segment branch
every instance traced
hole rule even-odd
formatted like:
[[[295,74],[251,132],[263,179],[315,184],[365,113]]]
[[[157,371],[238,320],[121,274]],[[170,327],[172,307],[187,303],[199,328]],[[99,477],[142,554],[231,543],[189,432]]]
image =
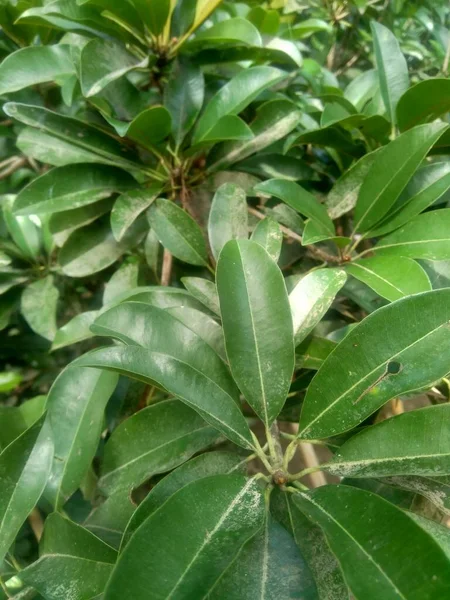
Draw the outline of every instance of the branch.
[[[173,261],[173,257],[170,251],[164,248],[163,261],[161,275],[161,286],[170,286],[172,267]]]

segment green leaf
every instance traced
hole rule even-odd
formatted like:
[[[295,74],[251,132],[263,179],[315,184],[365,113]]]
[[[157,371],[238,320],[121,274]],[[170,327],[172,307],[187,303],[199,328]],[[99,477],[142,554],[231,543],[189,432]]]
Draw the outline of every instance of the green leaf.
[[[52,429],[55,449],[55,455],[49,480],[47,484],[45,495],[56,509],[60,509],[80,485],[95,455],[102,431],[105,407],[117,384],[118,377],[113,373],[92,369],[75,368],[69,365],[55,381],[49,393],[46,407],[48,421]]]
[[[142,111],[130,122],[123,122],[116,119],[107,119],[121,137],[127,137],[137,142],[144,147],[151,149],[153,145],[158,143],[168,136],[171,130],[171,117],[167,109],[161,106],[153,106]]]
[[[171,11],[171,0],[131,0],[131,2],[134,6],[140,17],[153,35],[157,36],[161,34],[168,19]]]
[[[396,110],[397,104],[402,96],[409,86],[409,80],[407,63],[400,49],[399,43],[391,31],[386,27],[374,21],[371,21],[371,29],[373,38],[376,66],[378,72],[379,84],[382,98],[390,121],[395,124],[396,116]]]
[[[40,395],[24,402],[18,406],[0,406],[0,449],[4,449],[7,446],[34,424],[43,415],[46,396]],[[11,381],[13,390],[23,380],[15,373],[10,371],[8,375],[16,377],[17,382]],[[4,384],[2,391],[9,391]]]
[[[267,598],[277,598],[281,600],[314,600],[318,599],[315,583],[310,571],[301,554],[292,536],[267,513],[263,529],[252,538],[242,549],[235,560],[215,586],[210,595],[211,600],[241,600],[242,598],[260,600]],[[284,571],[289,576],[279,577]]]
[[[227,362],[224,340],[223,330],[212,317],[198,310],[185,306],[181,306],[167,309],[170,314],[190,329],[206,342],[219,356],[225,362]]]
[[[100,489],[109,494],[122,489],[129,491],[155,475],[168,471],[189,459],[194,454],[218,441],[219,434],[203,420],[196,412],[177,400],[167,400],[141,410],[127,419],[116,428],[106,444],[99,483]]]
[[[240,117],[233,115],[225,115],[218,120],[206,134],[202,137],[201,142],[202,143],[220,142],[226,140],[247,140],[253,138],[253,133],[247,124]]]
[[[160,254],[161,245],[157,236],[151,227],[145,240],[144,246],[145,258],[147,264],[156,276],[158,275],[158,269]]]
[[[108,224],[104,223],[94,223],[78,232],[72,234],[61,250],[59,256],[59,261],[63,271],[67,275],[73,277],[84,277],[100,271],[111,265],[127,251],[138,244],[145,234],[145,222],[138,220],[129,229],[120,242],[116,242]]]
[[[426,165],[418,170],[408,184],[384,220],[375,227],[375,230],[369,232],[367,237],[379,237],[397,229],[408,222],[442,197],[450,189],[450,164],[446,162],[438,162]],[[445,200],[446,196],[441,199]]]
[[[138,58],[126,50],[124,46],[116,41],[97,38],[90,41],[83,47],[80,57],[80,80],[82,92],[85,97],[93,96],[99,93],[110,83],[136,68],[145,68],[148,64],[148,57],[143,58]]]
[[[314,370],[318,370],[331,352],[334,350],[337,344],[332,340],[314,336],[314,337],[306,339],[296,347],[297,368],[309,369]]]
[[[450,536],[447,527],[413,512],[409,512],[408,515],[423,529],[428,533],[441,548],[450,560]]]
[[[279,224],[269,217],[267,217],[258,223],[251,236],[251,240],[257,243],[263,247],[272,259],[276,262],[278,261],[281,251],[283,238],[283,234]]]
[[[195,277],[182,277],[181,280],[183,284],[191,295],[214,314],[220,317],[220,310],[219,299],[216,286],[214,283],[206,279]]]
[[[122,347],[97,350],[78,359],[76,364],[82,366],[90,366],[112,370],[152,385],[156,382],[162,387],[197,411],[201,416],[235,443],[246,448],[252,448],[252,439],[246,422],[238,406],[229,393],[212,380],[189,363],[181,360],[171,354],[151,351],[137,346]],[[176,379],[173,373],[177,373]]]
[[[53,275],[49,275],[44,278],[36,281],[27,286],[24,290],[21,297],[21,312],[27,322],[33,331],[45,338],[49,340],[53,340],[57,331],[56,314],[59,292],[54,283]]]
[[[74,231],[82,227],[91,223],[104,214],[110,211],[113,204],[113,199],[106,199],[81,207],[78,209],[69,210],[51,214],[48,223],[49,229],[55,243],[59,247],[63,246]]]
[[[127,594],[137,600],[150,600],[163,597],[178,600],[182,598],[202,598],[208,595],[214,585],[234,559],[240,548],[261,528],[264,518],[264,500],[256,482],[241,475],[217,475],[195,481],[184,487],[175,494],[156,512],[151,515],[137,530],[120,556],[104,595],[105,600],[123,599]],[[182,538],[184,543],[173,543]]]
[[[193,143],[196,144],[204,140],[220,120],[227,115],[237,115],[256,98],[261,92],[285,78],[287,74],[277,69],[265,66],[259,66],[243,70],[239,73],[228,83],[220,89],[208,104],[197,124],[194,135]]]
[[[201,229],[191,216],[185,211],[170,201],[161,198],[154,202],[148,211],[148,218],[151,226],[160,240],[161,244],[171,252],[177,258],[192,265],[205,266],[208,262],[208,256],[205,241]]]
[[[139,526],[168,500],[174,494],[183,487],[194,481],[215,475],[234,473],[245,473],[247,463],[237,453],[213,451],[202,454],[189,460],[167,475],[155,485],[134,513],[127,526],[121,550]]]
[[[362,431],[343,444],[337,451],[330,462],[322,466],[326,471],[340,476],[351,477],[383,477],[403,475],[447,475],[450,470],[450,435],[446,426],[449,416],[450,405],[444,404],[411,411],[395,416]]]
[[[321,320],[331,305],[336,295],[344,285],[347,279],[345,271],[341,269],[319,269],[309,273],[299,281],[289,295],[289,301],[291,309],[294,331],[295,345],[300,344],[311,332]]]
[[[124,262],[105,285],[103,296],[103,305],[113,304],[117,299],[121,297],[124,292],[135,289],[138,283],[139,265],[136,261],[131,258],[128,262]]]
[[[390,143],[377,154],[375,160],[360,189],[355,209],[355,231],[362,232],[368,231],[379,222],[393,205],[431,148],[441,136],[448,126],[442,123],[433,123],[418,126],[404,133]]]
[[[119,548],[122,540],[123,535],[128,523],[136,509],[136,505],[133,502],[128,491],[122,490],[109,496],[104,502],[95,508],[84,522],[84,526],[107,543],[115,548]]]
[[[450,209],[443,209],[427,212],[417,216],[404,226],[381,239],[373,249],[377,256],[400,256],[412,258],[419,258],[433,260],[442,260],[450,258]]]
[[[403,511],[376,495],[356,488],[340,485],[321,487],[309,493],[299,493],[294,496],[294,502],[306,515],[324,530],[331,548],[340,563],[346,580],[354,596],[370,600],[397,600],[404,597],[413,600],[444,597],[450,583],[450,564],[445,554],[433,539]]]
[[[373,257],[353,262],[346,266],[346,271],[373,289],[376,293],[390,301],[394,301],[409,295],[431,290],[431,283],[424,269],[415,261],[405,257],[397,257],[395,258],[380,256]]]
[[[272,492],[270,507],[272,515],[293,537],[303,557],[312,572],[317,588],[317,592],[319,600],[348,600],[348,589],[343,578],[338,562],[329,547],[324,534],[320,528],[309,520],[298,508],[291,495],[277,489]]]
[[[161,183],[151,183],[147,188],[132,190],[118,197],[114,204],[111,214],[111,228],[116,240],[120,242],[128,229],[141,213],[151,205],[161,192],[163,187]]]
[[[190,52],[209,47],[217,48],[222,44],[227,45],[231,43],[260,47],[262,43],[261,35],[254,25],[246,19],[240,17],[236,17],[217,22],[212,26],[197,33],[193,39],[185,45],[185,50]]]
[[[112,548],[104,543],[87,530],[56,513],[52,513],[46,520],[41,546],[41,558],[20,572],[20,579],[33,587],[46,598],[56,600],[70,598],[81,600],[90,600],[102,593],[111,573],[117,554]]]
[[[325,207],[319,203],[313,195],[294,182],[280,179],[271,179],[255,186],[255,192],[276,197],[280,199],[301,214],[317,222],[333,235],[335,234],[334,226],[328,215]]]
[[[294,353],[292,321],[287,293],[282,274],[278,267],[263,248],[255,242],[241,240],[228,242],[221,252],[217,268],[217,284],[227,353],[233,377],[247,400],[266,425],[270,425],[279,413],[284,403],[290,386],[294,365]]]
[[[27,259],[30,259],[34,262],[40,254],[41,246],[41,239],[38,227],[28,216],[17,216],[12,214],[18,197],[13,195],[8,195],[1,198],[2,212],[6,227],[12,239]]]
[[[18,50],[8,55],[3,61],[0,66],[0,95],[10,94],[11,93],[33,85],[54,81],[61,77],[65,77],[75,74],[75,69],[70,56],[70,46],[66,45],[54,45],[50,46],[32,46]]]
[[[224,183],[219,187],[214,196],[211,207],[208,224],[208,234],[210,244],[214,258],[217,260],[223,247],[229,240],[236,239],[248,239],[248,211],[245,191],[240,187],[232,183]]]
[[[54,351],[93,337],[93,335],[90,330],[90,327],[98,315],[98,311],[89,311],[78,314],[74,317],[64,325],[64,326],[57,330],[52,343],[51,351]]]
[[[450,111],[450,80],[442,78],[434,78],[422,81],[413,86],[404,93],[398,101],[397,110],[397,120],[400,131],[404,131],[418,124],[431,122],[446,113]]]
[[[10,547],[13,543],[22,525],[40,498],[49,475],[53,456],[53,445],[50,432],[47,426],[42,426],[42,419],[28,429],[1,452],[0,457],[0,473],[2,484],[0,495],[0,559],[3,560]]]
[[[134,161],[134,156],[125,147],[108,135],[85,123],[76,119],[58,114],[41,107],[9,102],[2,107],[7,115],[25,124],[38,130],[35,136],[31,139],[44,147],[36,157],[51,156],[57,165],[92,162],[116,166],[132,170],[140,169],[140,165]],[[47,150],[53,146],[53,151]],[[31,156],[35,155],[34,151]]]
[[[202,311],[204,308],[202,304],[193,297],[185,290],[173,287],[157,286],[141,286],[125,292],[115,299],[116,304],[127,301],[140,302],[161,308],[170,308],[184,306],[196,309]]]
[[[355,207],[360,189],[372,166],[381,149],[378,149],[365,155],[360,159],[337,180],[330,191],[326,200],[326,204],[330,218],[336,219],[353,209]]]
[[[164,105],[171,115],[172,121],[172,134],[177,145],[180,145],[186,135],[192,128],[199,114],[203,104],[204,94],[204,79],[203,74],[200,68],[186,61],[179,60],[174,63],[169,80],[164,90]]]
[[[329,356],[309,386],[300,418],[300,436],[309,439],[320,439],[341,433],[357,425],[390,399],[404,393],[430,386],[448,373],[448,359],[446,350],[450,336],[448,324],[450,317],[450,289],[443,289],[424,293],[404,298],[375,311],[352,329]],[[437,346],[441,349],[438,354],[434,350]]]
[[[244,439],[250,439],[250,433],[238,405],[238,394],[235,385],[222,361],[207,343],[191,329],[185,326],[177,319],[164,310],[137,302],[128,302],[112,308],[101,315],[91,329],[96,334],[113,337],[131,346],[138,345],[150,351],[155,357],[154,365],[140,364],[146,353],[129,353],[126,359],[129,363],[130,375],[141,376],[152,379],[195,409],[209,422],[240,445],[248,446]],[[168,379],[170,367],[178,369],[179,379]],[[189,386],[181,378],[192,373],[192,380]],[[101,354],[94,353],[83,357],[88,360],[93,357],[102,359]],[[210,390],[211,396],[209,399],[206,391]],[[153,378],[151,372],[156,373]]]
[[[429,477],[409,476],[400,476],[398,477],[391,477],[380,480],[386,485],[395,487],[393,489],[399,488],[422,496],[438,507],[441,512],[450,516],[450,480],[449,476],[433,476]]]
[[[253,137],[246,141],[239,141],[226,143],[217,152],[214,156],[209,170],[217,170],[225,168],[254,154],[259,152],[268,146],[284,138],[300,123],[301,112],[295,104],[285,99],[276,99],[263,104],[258,110],[257,115],[251,126]]]
[[[34,180],[19,193],[14,203],[14,214],[19,215],[55,213],[82,207],[111,196],[115,192],[119,192],[130,188],[133,184],[133,178],[124,171],[109,166],[97,165],[71,165],[54,169]]]

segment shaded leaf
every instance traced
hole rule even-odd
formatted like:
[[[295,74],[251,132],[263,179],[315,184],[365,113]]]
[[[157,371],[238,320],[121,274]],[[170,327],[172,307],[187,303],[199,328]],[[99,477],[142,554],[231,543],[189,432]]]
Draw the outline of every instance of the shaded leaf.
[[[214,283],[206,279],[195,277],[183,277],[181,280],[183,284],[191,295],[213,313],[220,316],[220,312],[219,299],[216,286]]]
[[[248,239],[248,211],[245,191],[240,187],[232,183],[225,183],[219,187],[214,196],[211,207],[208,224],[208,233],[210,245],[215,259],[217,260],[223,247],[229,240],[236,239]]]
[[[57,330],[53,340],[51,350],[54,351],[93,337],[93,335],[90,330],[90,327],[98,315],[98,311],[88,311],[79,314],[74,317],[63,326]]]
[[[397,120],[400,131],[404,131],[420,123],[426,123],[434,120],[445,113],[450,111],[450,80],[442,78],[432,78],[420,82],[405,91],[398,102],[397,109]]]
[[[25,319],[33,331],[45,338],[49,340],[53,340],[57,331],[56,314],[59,292],[54,283],[53,275],[49,275],[44,278],[36,281],[27,286],[24,290],[21,297],[21,311]]]

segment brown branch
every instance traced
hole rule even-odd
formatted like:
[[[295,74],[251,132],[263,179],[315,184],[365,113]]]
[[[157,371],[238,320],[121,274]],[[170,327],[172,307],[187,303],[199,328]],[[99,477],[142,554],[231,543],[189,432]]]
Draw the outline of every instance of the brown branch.
[[[7,178],[9,176],[27,163],[27,159],[25,158],[17,158],[16,160],[12,162],[9,166],[2,171],[0,173],[0,180]]]
[[[163,261],[161,275],[161,286],[169,286],[171,281],[172,266],[173,262],[173,258],[172,253],[168,250],[164,248]]]

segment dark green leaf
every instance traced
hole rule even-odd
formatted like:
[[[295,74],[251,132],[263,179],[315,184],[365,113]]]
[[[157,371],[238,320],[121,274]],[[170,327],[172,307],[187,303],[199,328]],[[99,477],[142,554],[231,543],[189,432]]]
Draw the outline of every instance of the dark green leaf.
[[[142,20],[148,28],[150,32],[156,36],[162,33],[162,32],[171,12],[171,8],[172,4],[171,0],[157,0],[156,2],[153,0],[131,0],[131,1]]]
[[[46,425],[42,426],[42,419],[28,429],[1,452],[0,457],[0,474],[2,482],[0,494],[0,556],[2,560],[13,543],[19,530],[39,499],[43,491],[50,472],[53,455],[53,445],[51,437],[51,432]]]
[[[33,331],[45,338],[52,341],[57,331],[56,316],[56,312],[59,295],[58,289],[54,286],[54,279],[52,275],[49,275],[44,278],[36,281],[26,287],[23,292],[21,298],[21,311],[25,319]]]
[[[202,266],[208,264],[208,256],[205,241],[201,230],[197,224],[189,214],[169,200],[160,198],[151,206],[148,215],[149,221],[152,227],[159,239],[162,245],[166,248],[177,258],[187,263]]]
[[[400,131],[404,131],[420,123],[424,123],[431,122],[445,113],[450,111],[450,80],[441,78],[432,78],[420,82],[412,87],[403,94],[399,100],[397,107],[397,120]]]
[[[135,260],[131,259],[128,262],[124,262],[105,285],[103,296],[103,303],[105,306],[113,303],[125,293],[136,288],[138,283],[139,265]]]
[[[186,326],[193,331],[209,345],[220,357],[225,362],[227,362],[224,340],[223,331],[220,325],[211,317],[203,312],[197,310],[186,306],[181,306],[167,309],[169,313]]]
[[[43,414],[46,400],[46,396],[41,395],[24,402],[19,406],[0,406],[0,448],[3,449],[7,446],[34,424]],[[9,371],[10,375],[17,374]],[[20,383],[20,378],[17,383]],[[7,391],[2,388],[2,391]]]
[[[226,115],[221,117],[201,139],[201,143],[214,143],[226,140],[248,140],[253,138],[253,133],[247,124],[242,119],[235,115]]]
[[[341,433],[359,424],[388,400],[401,394],[419,389],[432,384],[448,373],[448,359],[446,350],[450,336],[448,324],[450,317],[450,289],[427,292],[399,300],[374,312],[351,330],[325,362],[308,388],[300,420],[300,435],[305,438],[320,439]],[[441,349],[438,354],[434,350],[437,346]]]
[[[196,51],[208,47],[216,48],[222,44],[226,45],[232,43],[241,44],[252,46],[262,46],[262,40],[260,34],[254,25],[246,19],[238,17],[221,21],[210,27],[199,32],[195,36],[185,47],[187,51]]]
[[[202,598],[208,595],[214,585],[234,559],[240,548],[261,528],[264,518],[264,500],[256,482],[241,475],[216,475],[190,483],[175,494],[156,512],[147,519],[136,532],[120,556],[105,593],[105,600],[123,599],[124,595],[132,596],[136,600],[149,600],[163,597],[178,600],[182,598]],[[182,538],[186,543],[177,542]]]
[[[73,231],[91,223],[110,210],[113,204],[113,200],[109,199],[105,199],[82,207],[78,209],[69,210],[51,214],[48,224],[50,232],[54,240],[55,244],[59,247],[63,246],[70,236]]]
[[[249,403],[268,427],[279,413],[287,396],[294,367],[294,353],[292,321],[287,293],[282,274],[278,267],[263,248],[255,242],[241,240],[228,242],[221,252],[217,268],[217,284],[227,353],[234,378]]]
[[[432,123],[418,126],[406,132],[391,142],[381,151],[377,154],[374,162],[360,189],[355,210],[355,224],[354,229],[359,232],[366,232],[379,222],[393,205],[431,148],[448,127],[442,123]]]
[[[214,283],[206,279],[195,277],[183,277],[181,280],[183,284],[191,295],[214,314],[220,316],[220,312],[219,299],[216,286]]]
[[[149,207],[161,192],[163,186],[159,183],[151,183],[148,187],[137,190],[132,190],[121,195],[115,202],[111,214],[111,228],[116,240],[120,241],[128,229],[141,213]]]

